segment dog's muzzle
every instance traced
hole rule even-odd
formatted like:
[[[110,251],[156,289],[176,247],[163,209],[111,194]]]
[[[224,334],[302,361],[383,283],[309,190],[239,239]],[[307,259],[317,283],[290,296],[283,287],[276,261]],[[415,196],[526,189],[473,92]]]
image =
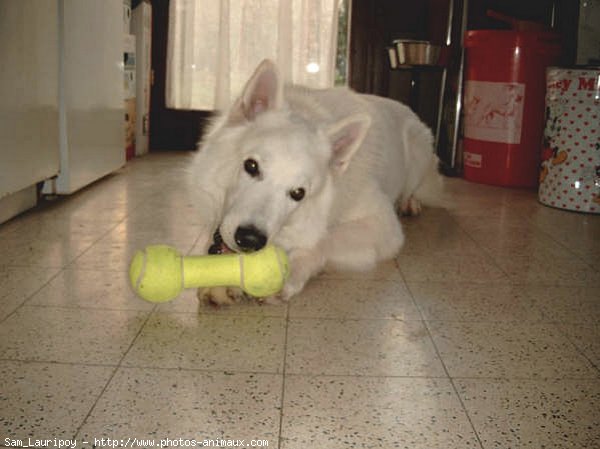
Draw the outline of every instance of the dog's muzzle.
[[[237,228],[234,237],[236,243],[240,251],[245,252],[253,252],[261,249],[267,244],[267,236],[252,224],[247,226],[241,226]],[[233,250],[227,246],[223,239],[219,228],[213,233],[213,242],[208,250],[208,254],[221,254],[234,252]]]
[[[253,225],[249,225],[247,226],[240,226],[236,229],[234,237],[237,244],[241,251],[246,252],[251,252],[259,250],[265,246],[267,242],[267,236]]]

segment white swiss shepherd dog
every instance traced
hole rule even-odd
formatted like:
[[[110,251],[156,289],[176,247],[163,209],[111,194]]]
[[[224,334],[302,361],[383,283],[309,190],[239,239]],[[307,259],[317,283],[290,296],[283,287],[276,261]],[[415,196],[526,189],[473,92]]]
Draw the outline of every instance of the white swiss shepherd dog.
[[[356,93],[346,88],[314,89],[284,84],[273,61],[265,60],[260,64],[231,108],[216,119],[200,144],[198,163],[201,188],[210,196],[212,225],[221,232],[217,244],[229,251],[241,252],[258,250],[269,242],[281,247],[289,254],[290,274],[281,292],[266,302],[286,301],[301,291],[310,278],[329,267],[339,270],[371,270],[380,261],[393,258],[403,245],[404,236],[396,211],[414,214],[419,212],[421,203],[439,206],[442,193],[442,179],[437,170],[438,161],[433,152],[431,132],[408,107],[389,99]],[[198,298],[216,305],[230,304],[244,297],[239,289],[218,287],[199,289]]]

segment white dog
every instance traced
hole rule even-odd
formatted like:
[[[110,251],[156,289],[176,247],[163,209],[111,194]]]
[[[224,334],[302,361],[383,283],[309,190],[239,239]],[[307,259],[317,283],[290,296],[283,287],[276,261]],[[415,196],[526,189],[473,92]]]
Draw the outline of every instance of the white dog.
[[[270,300],[287,300],[302,290],[307,281],[326,267],[355,270],[370,270],[381,260],[393,258],[402,246],[404,237],[395,209],[396,204],[405,212],[416,213],[420,212],[420,201],[438,204],[442,180],[437,171],[437,159],[433,153],[431,132],[408,107],[389,99],[356,93],[344,88],[318,90],[296,86],[284,86],[274,64],[266,59],[258,67],[234,105],[216,121],[201,143],[198,163],[201,170],[201,187],[211,197],[214,228],[220,230],[219,244],[232,251],[254,251],[269,243],[281,246],[289,255],[291,273],[281,293]],[[211,288],[198,290],[199,298],[218,304],[232,303],[243,296],[238,289]]]

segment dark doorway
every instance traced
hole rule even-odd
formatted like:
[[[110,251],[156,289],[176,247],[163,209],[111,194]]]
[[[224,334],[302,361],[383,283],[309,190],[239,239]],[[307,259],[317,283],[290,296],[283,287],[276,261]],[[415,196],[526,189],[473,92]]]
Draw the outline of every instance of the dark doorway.
[[[167,49],[168,33],[168,24],[169,0],[152,0],[153,11],[152,16],[153,21],[152,36],[152,59],[153,81],[151,92],[151,104],[149,145],[151,151],[164,150],[194,150],[203,128],[211,114],[211,111],[189,111],[166,108],[165,97]]]

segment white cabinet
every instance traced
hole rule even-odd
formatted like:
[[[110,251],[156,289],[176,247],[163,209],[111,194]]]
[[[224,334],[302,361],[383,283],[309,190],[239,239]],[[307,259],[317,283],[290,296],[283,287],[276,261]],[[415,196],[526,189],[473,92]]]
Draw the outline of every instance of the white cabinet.
[[[58,177],[44,183],[44,193],[68,194],[119,168],[125,163],[124,140],[123,71],[123,0],[59,0],[59,27],[61,33],[59,41],[59,89],[60,171]]]
[[[36,184],[59,173],[58,100],[58,1],[19,0],[0,0],[0,74],[0,223],[23,210],[36,204]]]
[[[36,183],[44,181],[43,192],[48,193],[68,194],[121,167],[125,162],[124,146],[123,67],[123,0],[0,0],[0,223],[36,203]]]

